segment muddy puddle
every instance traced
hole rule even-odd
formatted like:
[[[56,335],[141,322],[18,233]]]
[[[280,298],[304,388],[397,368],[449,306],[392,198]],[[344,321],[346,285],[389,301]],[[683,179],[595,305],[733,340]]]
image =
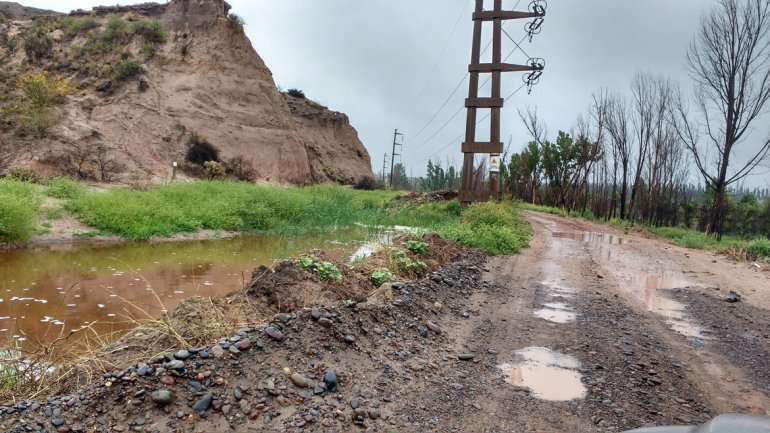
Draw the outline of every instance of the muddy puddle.
[[[28,346],[40,342],[50,342],[60,335],[91,326],[100,336],[134,327],[131,317],[146,318],[145,312],[157,317],[164,310],[172,310],[182,299],[192,296],[221,296],[240,289],[250,279],[252,270],[261,265],[271,265],[274,261],[298,255],[312,249],[321,248],[340,258],[349,257],[361,247],[360,255],[375,249],[374,244],[388,240],[388,236],[367,234],[364,230],[359,232],[322,236],[290,237],[246,237],[233,239],[153,244],[140,243],[115,245],[63,245],[0,253],[0,346],[22,343]]]
[[[597,243],[613,245],[622,245],[628,243],[626,239],[605,233],[583,232],[553,232],[552,236],[556,238],[573,240],[586,243]]]
[[[541,347],[530,347],[514,352],[518,359],[515,363],[503,364],[498,367],[503,371],[505,381],[513,385],[530,389],[534,397],[549,401],[567,401],[584,398],[588,392],[581,381],[581,376],[578,371],[580,364],[576,358]]]
[[[540,284],[548,288],[548,296],[552,298],[553,302],[544,302],[540,308],[533,311],[534,316],[553,323],[562,324],[566,324],[574,322],[577,318],[577,314],[567,302],[577,294],[577,289],[562,286],[554,281],[545,281]]]
[[[667,324],[675,331],[689,338],[697,344],[703,344],[709,339],[704,330],[690,320],[685,311],[686,305],[670,298],[666,291],[674,289],[700,286],[682,277],[672,274],[665,274],[656,276],[633,276],[628,281],[628,288],[635,297],[646,306],[647,310],[657,314],[665,318]]]

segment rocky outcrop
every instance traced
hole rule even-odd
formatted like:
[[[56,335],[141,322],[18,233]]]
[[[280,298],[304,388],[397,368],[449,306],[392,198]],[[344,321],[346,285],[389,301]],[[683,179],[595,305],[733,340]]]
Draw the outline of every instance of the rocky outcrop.
[[[347,115],[341,113],[328,110],[328,108],[307,99],[283,94],[293,117],[302,142],[308,154],[310,162],[311,175],[314,182],[325,182],[352,183],[365,176],[372,176],[370,155],[360,140],[357,131],[351,126]]]
[[[38,66],[47,69],[61,68],[80,89],[60,111],[62,118],[47,137],[30,142],[7,133],[0,138],[13,147],[14,165],[33,165],[40,169],[56,169],[48,155],[74,148],[108,148],[125,169],[116,180],[131,182],[168,180],[172,174],[172,162],[184,160],[193,137],[203,137],[220,151],[221,161],[237,158],[254,167],[254,179],[282,183],[305,184],[311,182],[349,180],[371,173],[366,152],[345,117],[345,126],[324,115],[308,123],[298,121],[274,83],[271,72],[256,52],[240,26],[228,19],[229,5],[222,0],[173,0],[169,3],[95,8],[92,15],[123,14],[134,20],[148,15],[162,23],[168,37],[153,56],[144,57],[139,75],[127,80],[95,78],[86,67],[113,68],[123,60],[107,56],[70,59],[67,54],[75,50],[74,45],[85,43],[83,37],[68,38],[54,32],[50,35],[56,41],[47,64]],[[141,42],[133,41],[124,49],[139,60],[143,57]],[[6,63],[19,69],[28,62],[23,53],[18,52]],[[327,163],[334,156],[355,155],[354,163],[341,162]],[[323,166],[331,167],[330,173],[342,173],[338,176],[324,174]]]
[[[56,12],[37,8],[27,7],[15,2],[10,2],[0,1],[0,18],[3,18],[15,20],[28,20],[35,17],[56,14]]]

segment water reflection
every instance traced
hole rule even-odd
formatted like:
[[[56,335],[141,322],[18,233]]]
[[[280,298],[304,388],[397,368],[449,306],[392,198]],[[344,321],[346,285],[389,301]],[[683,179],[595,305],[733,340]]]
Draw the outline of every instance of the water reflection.
[[[582,232],[553,232],[552,236],[556,238],[569,239],[587,243],[600,243],[614,245],[620,245],[628,243],[627,239],[604,233]]]
[[[340,243],[340,234],[298,237],[271,236],[156,244],[140,243],[112,245],[55,245],[19,251],[0,253],[0,339],[10,336],[18,340],[51,341],[60,335],[90,325],[101,334],[125,329],[131,326],[128,316],[142,317],[137,308],[157,316],[164,309],[173,309],[180,300],[192,296],[220,296],[242,288],[250,278],[252,269],[261,265],[269,265],[278,259],[294,256],[315,248],[322,248],[343,257],[369,236],[364,230],[345,234]]]
[[[542,400],[555,401],[566,401],[583,398],[588,393],[581,381],[581,374],[577,371],[581,365],[576,358],[541,347],[530,347],[515,352],[520,360],[513,364],[502,364],[500,367],[504,374],[507,382],[513,385],[529,388],[534,396]]]

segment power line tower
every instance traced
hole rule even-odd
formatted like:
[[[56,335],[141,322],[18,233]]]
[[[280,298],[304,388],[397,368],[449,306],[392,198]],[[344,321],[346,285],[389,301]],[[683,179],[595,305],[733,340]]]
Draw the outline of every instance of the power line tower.
[[[393,188],[394,170],[394,165],[396,156],[401,156],[401,154],[396,152],[396,148],[397,146],[402,148],[403,144],[403,134],[398,132],[398,129],[395,129],[393,143],[393,149],[391,155],[391,172],[389,186]],[[398,143],[398,138],[402,136],[402,143]]]
[[[388,155],[386,152],[384,155],[382,173],[382,180],[383,184],[386,183],[387,183],[386,176],[386,172],[388,161]]]
[[[535,18],[526,28],[530,37],[539,32],[545,15],[546,4],[545,0],[532,0],[528,12],[506,11],[502,10],[502,0],[494,0],[494,8],[490,11],[484,10],[484,0],[477,0],[473,17],[474,27],[471,60],[469,67],[470,78],[469,95],[466,100],[467,116],[465,139],[461,146],[464,157],[462,179],[460,191],[460,201],[464,205],[474,202],[486,201],[490,198],[499,198],[500,186],[499,165],[504,146],[501,140],[501,111],[505,101],[501,95],[501,80],[502,72],[530,72],[525,79],[526,84],[531,85],[536,82],[544,68],[543,62],[531,58],[526,65],[502,63],[502,24],[504,20]],[[488,185],[474,185],[475,153],[490,154]],[[476,142],[477,109],[491,109],[490,119],[490,142]],[[481,44],[483,24],[491,21],[493,25],[492,54],[492,63],[481,63]],[[481,73],[491,73],[491,97],[479,97],[479,77]]]

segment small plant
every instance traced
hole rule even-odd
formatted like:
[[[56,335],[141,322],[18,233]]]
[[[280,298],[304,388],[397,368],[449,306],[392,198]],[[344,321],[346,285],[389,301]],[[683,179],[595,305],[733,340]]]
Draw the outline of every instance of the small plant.
[[[16,87],[23,92],[27,101],[36,106],[41,107],[61,103],[67,95],[73,91],[72,87],[69,80],[61,76],[49,74],[46,70],[42,72],[26,74],[17,80]]]
[[[246,159],[241,155],[234,157],[227,161],[226,167],[227,169],[227,173],[233,175],[240,181],[251,182],[256,178],[256,170],[252,162]]]
[[[140,35],[143,39],[145,43],[160,44],[166,41],[166,34],[160,21],[152,19],[153,20],[144,19],[132,23],[129,29],[129,33],[133,35]]]
[[[100,22],[94,17],[89,16],[79,17],[64,16],[59,18],[59,23],[68,37],[73,37],[81,33],[98,27]]]
[[[397,260],[399,271],[407,275],[422,276],[428,271],[428,265],[421,261],[413,261],[407,257],[403,257]]]
[[[24,47],[27,57],[34,59],[39,59],[49,54],[53,45],[53,41],[45,29],[35,26],[26,31],[23,36]]]
[[[204,163],[204,174],[205,178],[211,180],[224,179],[227,173],[224,164],[214,161],[208,161]]]
[[[333,264],[329,262],[316,263],[314,271],[323,281],[337,282],[342,281],[343,277],[341,271]]]
[[[82,186],[71,179],[66,177],[58,177],[49,180],[47,184],[48,188],[47,193],[48,196],[61,199],[73,199],[85,190]]]
[[[129,57],[116,65],[115,70],[115,75],[117,79],[121,81],[129,79],[139,74],[142,69],[138,61],[134,59]]]
[[[379,287],[388,282],[392,282],[397,281],[396,277],[389,269],[385,268],[381,268],[373,272],[369,279],[374,286],[379,288]]]
[[[42,177],[29,168],[25,167],[15,167],[10,169],[9,169],[5,175],[5,179],[13,180],[18,182],[33,183],[42,183]]]
[[[156,54],[160,47],[159,43],[154,42],[150,42],[146,41],[142,45],[140,52],[148,58],[152,58]]]
[[[242,32],[246,24],[244,19],[238,15],[234,13],[230,13],[228,16],[228,23],[233,30],[240,31]]]
[[[306,99],[306,96],[303,91],[295,88],[290,88],[286,93],[291,96],[293,97],[302,99]]]
[[[385,185],[381,182],[370,176],[364,176],[356,182],[355,189],[359,190],[363,190],[370,191],[384,189]]]
[[[297,264],[301,267],[306,269],[311,267],[312,265],[313,267],[314,262],[313,258],[307,257],[302,257],[297,260]]]
[[[414,254],[422,256],[427,252],[428,246],[425,242],[413,240],[405,242],[405,248]]]

